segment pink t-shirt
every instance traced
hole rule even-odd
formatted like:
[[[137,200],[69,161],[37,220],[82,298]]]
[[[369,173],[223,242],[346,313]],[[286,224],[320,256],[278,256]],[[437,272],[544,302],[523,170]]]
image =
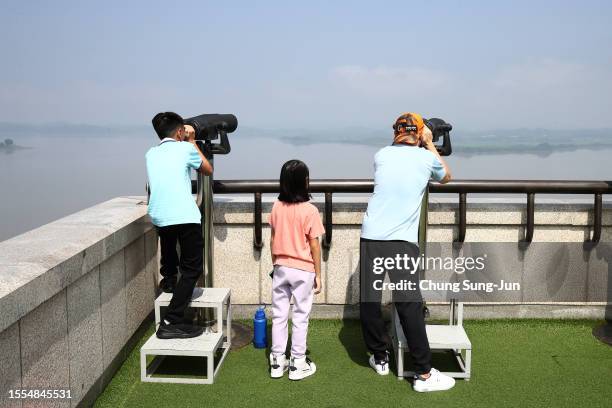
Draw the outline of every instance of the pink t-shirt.
[[[314,205],[308,202],[296,203],[288,203],[277,200],[273,206],[270,217],[270,224],[274,231],[274,238],[272,244],[272,252],[275,257],[275,265],[282,265],[315,273],[313,260],[309,244],[309,239],[317,238],[325,232],[318,210]]]

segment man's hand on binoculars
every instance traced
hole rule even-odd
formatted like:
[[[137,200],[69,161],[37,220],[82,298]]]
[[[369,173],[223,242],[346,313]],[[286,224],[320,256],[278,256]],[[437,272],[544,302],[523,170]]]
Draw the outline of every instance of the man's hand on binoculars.
[[[421,141],[421,145],[427,148],[433,146],[433,134],[431,130],[426,126],[424,126],[422,130]]]

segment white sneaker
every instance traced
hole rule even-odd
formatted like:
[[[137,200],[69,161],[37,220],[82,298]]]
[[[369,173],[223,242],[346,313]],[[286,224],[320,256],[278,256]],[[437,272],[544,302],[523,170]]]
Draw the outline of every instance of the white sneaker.
[[[418,392],[423,392],[442,391],[450,389],[454,387],[455,383],[455,379],[451,377],[441,373],[433,367],[430,372],[430,376],[426,379],[422,379],[421,377],[415,377],[413,385],[413,389]]]
[[[316,364],[306,357],[298,358],[291,357],[291,360],[289,368],[289,380],[300,380],[309,376],[313,375],[316,371]]]
[[[289,365],[285,355],[284,354],[280,355],[275,355],[271,352],[269,357],[270,365],[270,374],[271,378],[281,378],[284,374],[284,372],[288,370]]]
[[[374,355],[371,355],[369,359],[369,363],[371,367],[375,370],[378,375],[388,375],[389,373],[389,361],[388,354],[385,359],[385,360],[380,361],[376,361]]]

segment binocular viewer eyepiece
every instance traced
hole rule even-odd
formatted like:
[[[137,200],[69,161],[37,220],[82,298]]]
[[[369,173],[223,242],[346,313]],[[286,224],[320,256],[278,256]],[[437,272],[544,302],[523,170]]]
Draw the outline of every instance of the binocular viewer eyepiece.
[[[196,140],[214,140],[218,138],[220,133],[232,133],[237,129],[238,123],[236,116],[232,114],[204,114],[186,119],[183,121],[187,125],[191,125],[195,130],[195,136]]]
[[[429,119],[423,119],[424,123],[431,131],[433,136],[432,140],[435,145],[438,152],[441,156],[449,156],[452,152],[452,148],[450,138],[450,132],[453,126],[442,119],[438,118],[431,118]]]

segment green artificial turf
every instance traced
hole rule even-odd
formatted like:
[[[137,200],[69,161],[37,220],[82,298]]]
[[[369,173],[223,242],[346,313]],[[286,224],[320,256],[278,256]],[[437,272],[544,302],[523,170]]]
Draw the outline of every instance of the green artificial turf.
[[[152,327],[133,351],[96,403],[96,407],[321,407],[502,407],[612,407],[612,348],[597,341],[590,332],[598,321],[521,320],[466,321],[465,326],[473,346],[472,381],[458,380],[454,390],[422,394],[413,392],[407,380],[399,381],[394,374],[384,377],[376,375],[369,367],[358,321],[315,320],[310,323],[308,339],[310,356],[317,365],[316,375],[294,383],[286,377],[274,380],[269,378],[266,350],[256,349],[250,346],[229,353],[214,385],[199,385],[144,383],[140,382],[139,348],[153,331]]]

